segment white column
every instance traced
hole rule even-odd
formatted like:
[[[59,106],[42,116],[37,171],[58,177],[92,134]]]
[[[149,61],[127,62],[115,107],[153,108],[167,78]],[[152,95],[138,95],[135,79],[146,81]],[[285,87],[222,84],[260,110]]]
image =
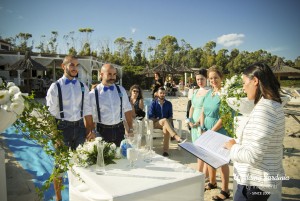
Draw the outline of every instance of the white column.
[[[17,86],[20,86],[21,84],[21,73],[25,70],[17,70],[18,74],[18,81]]]

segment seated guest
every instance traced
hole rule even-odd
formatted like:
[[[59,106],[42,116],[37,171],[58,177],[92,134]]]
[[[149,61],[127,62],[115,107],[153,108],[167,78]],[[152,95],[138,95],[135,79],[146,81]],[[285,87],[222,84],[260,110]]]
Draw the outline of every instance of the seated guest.
[[[171,102],[165,99],[165,88],[161,87],[160,87],[157,92],[158,96],[156,100],[152,101],[149,111],[148,115],[149,119],[153,120],[153,124],[154,128],[158,129],[162,129],[164,135],[163,150],[163,156],[168,157],[169,141],[170,136],[175,138],[175,140],[179,143],[181,143],[185,141],[177,134],[172,126],[173,111]]]
[[[144,107],[144,103],[142,91],[139,85],[132,85],[129,91],[129,100],[132,106],[132,112],[133,118],[142,119],[145,117]]]

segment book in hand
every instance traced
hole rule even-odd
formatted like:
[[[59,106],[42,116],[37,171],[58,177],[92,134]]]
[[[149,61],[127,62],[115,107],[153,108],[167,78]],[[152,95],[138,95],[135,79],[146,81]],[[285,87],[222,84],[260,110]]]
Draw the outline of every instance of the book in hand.
[[[189,142],[185,142],[178,145],[186,150],[214,168],[216,169],[230,162],[230,151],[224,148],[224,144],[233,138],[231,138],[222,134],[215,132],[216,131],[207,130],[206,132],[201,135],[200,136],[194,143]]]

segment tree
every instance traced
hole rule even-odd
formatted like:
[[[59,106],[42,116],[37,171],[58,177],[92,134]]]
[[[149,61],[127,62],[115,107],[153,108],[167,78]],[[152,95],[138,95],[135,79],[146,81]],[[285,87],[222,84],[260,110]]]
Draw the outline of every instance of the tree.
[[[48,44],[50,52],[48,53],[55,54],[57,53],[57,46],[58,46],[57,42],[58,32],[56,31],[52,31],[51,34],[52,34],[51,36]]]
[[[167,35],[162,38],[161,39],[160,43],[157,48],[157,57],[160,61],[161,62],[165,62],[170,65],[173,63],[173,56],[175,53],[175,52],[179,50],[179,48],[177,40],[174,36]]]
[[[131,54],[132,49],[133,45],[133,41],[132,38],[128,39],[128,40],[124,37],[119,37],[113,42],[117,45],[118,51],[115,55],[118,57],[119,57],[120,62],[124,65],[130,65],[132,61]]]
[[[82,42],[82,47],[80,53],[79,51],[79,55],[84,56],[91,56],[92,52],[91,49],[90,40],[91,34],[94,30],[95,29],[87,28],[80,28],[79,31],[80,32],[85,34],[85,38]]]
[[[234,60],[239,54],[239,50],[235,48],[230,52],[229,60],[226,66],[226,68],[225,68],[227,72],[233,72],[233,66]]]
[[[18,51],[26,52],[27,51],[32,51],[33,47],[33,41],[31,46],[28,46],[29,39],[32,38],[32,34],[28,33],[24,33],[20,32],[20,33],[16,35],[15,40],[16,44],[15,42],[15,50]],[[19,44],[17,42],[18,40]]]
[[[201,66],[206,67],[206,68],[210,67],[215,64],[215,53],[214,48],[216,47],[216,43],[214,41],[210,41],[208,42],[207,42],[203,48],[203,54],[201,60]]]
[[[149,45],[148,49],[147,50],[149,54],[149,61],[150,61],[155,58],[153,58],[153,57],[155,53],[154,54],[155,47],[153,47],[154,45],[153,43],[158,41],[155,36],[148,36],[147,40]]]
[[[203,51],[202,48],[199,47],[199,48],[194,49],[189,51],[189,66],[192,67],[203,67],[200,63],[202,55],[203,55]]]
[[[215,59],[216,63],[216,65],[222,67],[223,74],[224,73],[228,73],[226,67],[226,66],[228,62],[228,54],[227,56],[228,50],[226,49],[222,49],[220,50],[219,50],[217,54]]]
[[[295,67],[300,68],[300,56],[298,56],[295,60]]]
[[[74,54],[74,49],[76,53],[76,45],[74,36],[75,32],[73,31],[72,31],[67,34],[63,36],[64,41],[65,39],[66,47],[66,52],[70,52],[68,53],[73,52]]]
[[[47,36],[43,35],[42,34],[39,45],[35,47],[37,48],[35,49],[39,49],[40,51],[40,53],[45,53],[46,51],[46,47],[47,49],[45,42],[45,37]]]
[[[142,52],[143,54],[142,48],[142,44],[144,44],[140,41],[137,41],[137,42],[133,50],[135,54],[134,59],[134,64],[138,66],[142,64]]]

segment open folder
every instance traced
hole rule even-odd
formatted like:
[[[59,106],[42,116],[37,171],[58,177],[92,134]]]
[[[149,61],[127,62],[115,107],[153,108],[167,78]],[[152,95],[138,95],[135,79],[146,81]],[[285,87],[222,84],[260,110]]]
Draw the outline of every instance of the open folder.
[[[230,162],[230,151],[224,148],[225,141],[226,142],[233,138],[231,138],[222,134],[218,133],[214,131],[208,130],[197,139],[194,143],[188,142],[183,143],[179,144],[179,146],[186,150],[214,168],[216,169]]]

